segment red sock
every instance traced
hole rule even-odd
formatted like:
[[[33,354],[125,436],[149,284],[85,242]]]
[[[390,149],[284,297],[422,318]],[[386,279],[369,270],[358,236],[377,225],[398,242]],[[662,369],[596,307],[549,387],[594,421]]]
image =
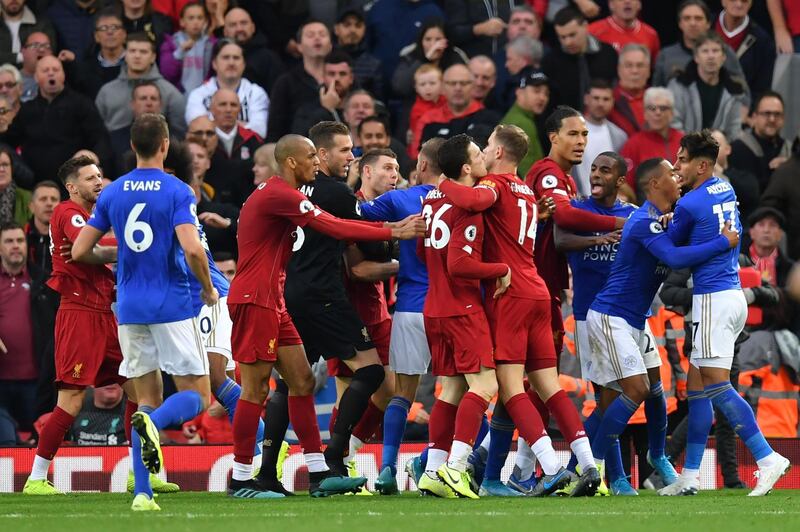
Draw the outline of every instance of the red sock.
[[[297,436],[304,454],[317,453],[321,453],[322,446],[314,404],[313,396],[294,396],[290,395],[288,398],[289,417],[294,430]]]
[[[536,391],[532,387],[526,391],[532,403],[537,410],[542,420],[543,425],[546,429],[549,425],[551,414],[546,404],[541,399]]]
[[[374,435],[381,423],[383,418],[384,412],[377,407],[371,399],[367,408],[356,426],[353,428],[352,435],[364,442],[367,442]]]
[[[452,443],[455,430],[455,424],[458,407],[444,401],[436,400],[432,408],[429,421],[429,448],[438,449],[449,452]]]
[[[56,406],[46,423],[40,435],[36,454],[48,460],[52,460],[58,450],[75,418],[69,413],[57,406]]]
[[[531,402],[528,395],[524,393],[520,393],[507,400],[504,405],[520,434],[526,441],[531,444],[537,441],[543,436],[547,435],[538,412]]]
[[[579,438],[587,436],[575,405],[571,402],[564,390],[560,390],[547,401],[546,406],[552,413],[556,420],[559,429],[566,441],[570,443]]]
[[[455,421],[454,440],[466,443],[473,446],[482,422],[483,416],[488,407],[488,402],[478,395],[468,391],[463,397],[458,407]]]
[[[338,415],[338,407],[334,406],[332,410],[329,422],[329,434],[333,434],[333,428],[335,424],[336,419]]]
[[[138,409],[138,404],[129,400],[126,403],[124,418],[124,428],[126,437],[128,442],[131,442],[132,427],[131,424],[131,417]]]
[[[251,464],[253,457],[258,425],[258,420],[261,415],[262,409],[262,405],[245,400],[240,398],[237,403],[232,426],[234,443],[234,461],[244,464]]]

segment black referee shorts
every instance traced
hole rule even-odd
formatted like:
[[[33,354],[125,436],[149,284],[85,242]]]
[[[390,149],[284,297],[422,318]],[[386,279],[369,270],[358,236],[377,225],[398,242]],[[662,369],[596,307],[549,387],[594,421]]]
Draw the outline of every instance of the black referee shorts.
[[[353,358],[357,351],[364,351],[375,347],[366,328],[348,300],[328,303],[320,313],[293,317],[293,322],[304,344],[309,360],[318,360],[320,356],[326,360],[335,358],[346,360]]]

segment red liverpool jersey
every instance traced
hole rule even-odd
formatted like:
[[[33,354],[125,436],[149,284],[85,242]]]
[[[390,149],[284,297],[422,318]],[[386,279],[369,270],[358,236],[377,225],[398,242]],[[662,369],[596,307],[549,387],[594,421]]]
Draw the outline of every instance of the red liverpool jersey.
[[[115,277],[110,268],[104,265],[90,264],[73,261],[68,262],[62,257],[60,247],[63,243],[73,243],[91,215],[84,208],[71,200],[67,200],[55,206],[50,223],[50,234],[52,262],[52,274],[47,283],[49,287],[58,292],[65,300],[102,311],[111,312],[111,305],[115,299]]]

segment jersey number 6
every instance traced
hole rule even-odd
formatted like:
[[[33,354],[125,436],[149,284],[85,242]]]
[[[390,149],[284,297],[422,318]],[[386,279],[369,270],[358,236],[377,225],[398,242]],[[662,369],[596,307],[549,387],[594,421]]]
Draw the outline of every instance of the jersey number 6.
[[[146,206],[146,203],[136,203],[126,219],[124,230],[124,240],[126,245],[135,252],[144,252],[153,244],[153,233],[152,229],[148,223],[137,219]],[[141,238],[136,241],[136,233],[141,233]]]

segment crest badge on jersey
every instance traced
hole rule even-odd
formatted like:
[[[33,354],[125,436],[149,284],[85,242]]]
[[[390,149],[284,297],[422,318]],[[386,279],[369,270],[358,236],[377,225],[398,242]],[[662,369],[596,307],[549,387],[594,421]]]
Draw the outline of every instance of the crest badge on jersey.
[[[312,211],[314,208],[313,204],[309,200],[305,199],[300,202],[299,207],[300,212],[304,214]]]
[[[547,174],[542,179],[542,188],[547,189],[551,189],[556,187],[558,183],[558,179],[553,174]]]
[[[477,229],[476,225],[469,225],[469,226],[465,228],[464,233],[466,240],[470,242],[474,242],[476,238],[477,234]]]
[[[82,227],[86,225],[86,223],[83,217],[79,214],[75,214],[71,219],[71,223],[74,227],[78,227],[78,228]]]
[[[658,234],[663,232],[663,228],[659,222],[655,221],[650,223],[650,231],[655,234]]]

